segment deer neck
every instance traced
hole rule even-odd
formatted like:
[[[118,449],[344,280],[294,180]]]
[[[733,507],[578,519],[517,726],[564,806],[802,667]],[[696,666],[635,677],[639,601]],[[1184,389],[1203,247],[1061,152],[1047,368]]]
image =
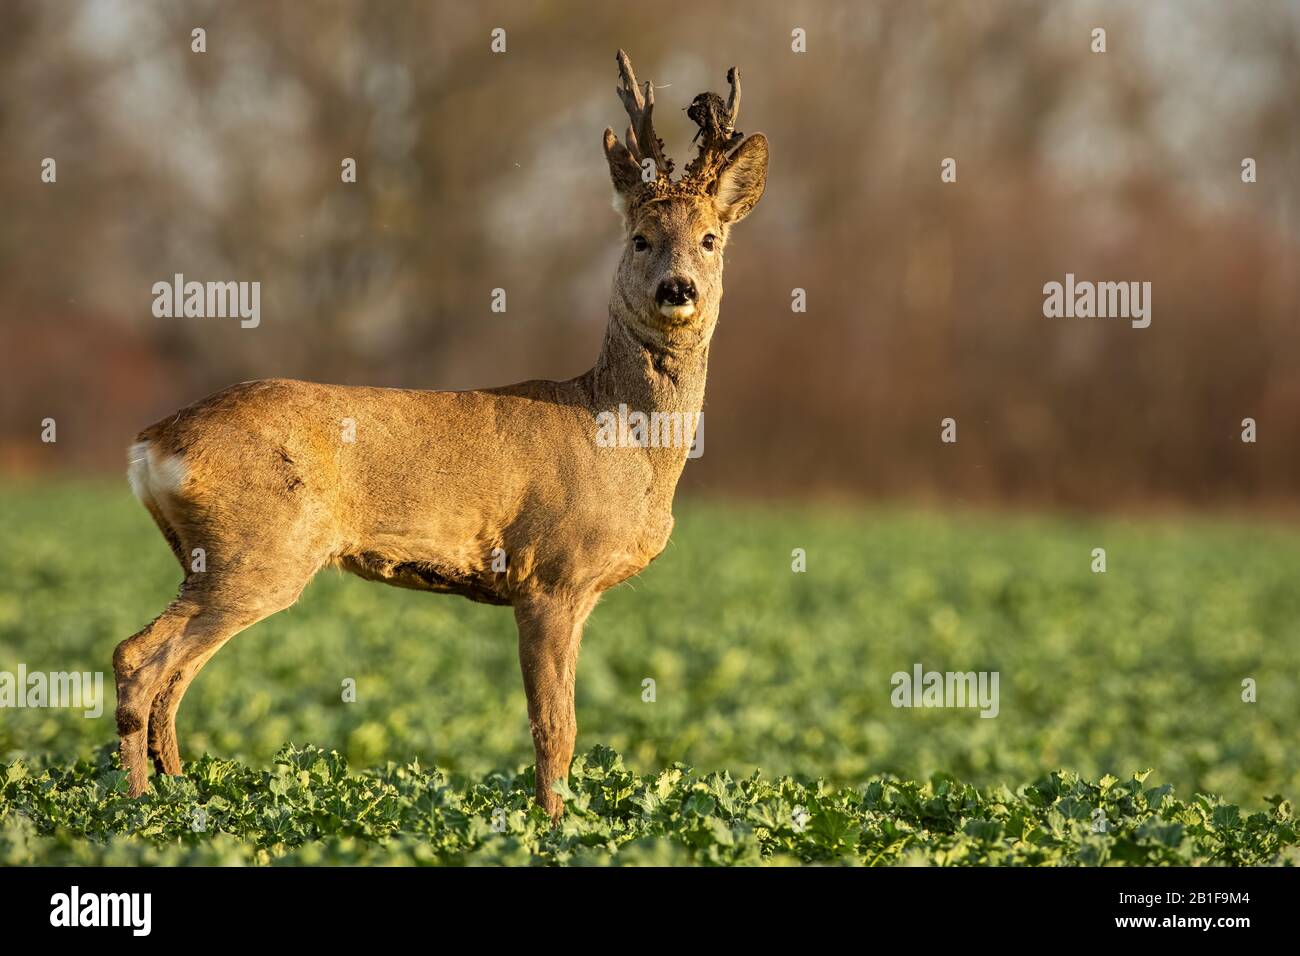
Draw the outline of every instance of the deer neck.
[[[681,414],[688,425],[687,435],[693,433],[697,413],[702,411],[704,397],[710,335],[716,320],[716,313],[699,315],[691,328],[670,336],[642,333],[643,325],[630,320],[623,314],[621,302],[611,302],[609,321],[600,355],[591,373],[591,392],[594,411],[619,413],[621,404],[630,412]],[[689,436],[684,446],[645,449],[656,476],[649,494],[669,502],[687,459]]]
[[[667,332],[651,326],[653,332],[626,314],[626,306],[615,292],[601,353],[593,370],[593,399],[597,410],[614,409],[622,402],[631,409],[647,412],[698,412],[702,409],[707,371],[709,340],[716,321],[716,312],[699,314],[689,327]]]

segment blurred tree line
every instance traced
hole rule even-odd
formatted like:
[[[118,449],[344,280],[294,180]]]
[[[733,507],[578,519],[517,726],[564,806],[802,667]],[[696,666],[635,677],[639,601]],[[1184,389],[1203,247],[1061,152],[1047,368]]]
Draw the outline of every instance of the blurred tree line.
[[[1284,2],[1020,2],[663,2],[647,5],[546,2],[6,2],[0,45],[0,468],[8,474],[116,470],[136,429],[230,382],[275,375],[360,384],[458,389],[582,373],[597,356],[620,238],[600,143],[603,128],[626,124],[615,91],[617,46],[658,86],[658,127],[681,168],[693,129],[680,108],[739,64],[745,77],[741,129],[766,131],[774,147],[767,196],[730,246],[722,320],[712,348],[705,455],[687,468],[686,486],[717,493],[901,497],[947,503],[1006,502],[1054,506],[1294,504],[1300,496],[1300,132],[1300,5]],[[1123,320],[1044,318],[1042,286],[1070,272],[1080,279],[1152,282],[1152,327],[1138,331]],[[189,279],[261,281],[261,326],[247,330],[231,319],[155,319],[150,286],[178,273]],[[944,417],[957,419],[958,443],[939,442]],[[1258,421],[1258,443],[1239,440],[1244,417]],[[58,422],[58,443],[40,443],[40,422]],[[1242,158],[1258,162],[1258,183],[1241,182]],[[1091,52],[1091,30],[1107,29],[1107,53]],[[507,289],[507,312],[490,311],[492,289]],[[43,158],[57,160],[57,183],[40,181]],[[957,160],[957,182],[939,181],[945,157]],[[345,157],[356,159],[358,182],[340,182]],[[206,30],[206,53],[191,52],[193,28]],[[791,51],[793,29],[806,30],[807,52]],[[791,311],[793,289],[806,290],[807,312]],[[490,49],[496,27],[506,30],[506,52]]]

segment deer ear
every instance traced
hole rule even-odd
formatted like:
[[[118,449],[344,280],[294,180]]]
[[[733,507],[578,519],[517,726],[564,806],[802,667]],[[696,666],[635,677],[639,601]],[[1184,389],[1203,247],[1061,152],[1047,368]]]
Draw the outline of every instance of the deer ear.
[[[604,135],[604,149],[614,189],[614,208],[625,216],[628,198],[641,182],[641,170],[627,147],[618,140],[612,129],[606,128]]]
[[[718,177],[715,202],[720,218],[726,223],[734,223],[744,218],[758,202],[764,193],[769,157],[768,142],[764,134],[758,133],[747,137],[730,157]]]

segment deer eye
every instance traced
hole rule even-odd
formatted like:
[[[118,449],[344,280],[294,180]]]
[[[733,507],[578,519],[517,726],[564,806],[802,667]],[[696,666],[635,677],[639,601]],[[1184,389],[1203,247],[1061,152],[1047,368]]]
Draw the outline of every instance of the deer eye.
[[[634,250],[638,252],[645,252],[649,247],[647,240],[642,235],[638,234],[633,237],[632,241]]]
[[[714,234],[708,234],[702,239],[702,244],[704,249],[711,252],[714,251],[717,238]]]

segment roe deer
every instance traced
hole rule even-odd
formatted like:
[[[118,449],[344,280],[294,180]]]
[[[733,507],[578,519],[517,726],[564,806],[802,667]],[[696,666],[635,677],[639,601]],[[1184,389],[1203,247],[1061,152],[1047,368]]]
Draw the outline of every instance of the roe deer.
[[[733,67],[728,102],[709,92],[696,97],[688,113],[699,126],[700,152],[677,182],[652,124],[653,85],[640,89],[627,56],[619,50],[620,95],[631,122],[623,143],[607,128],[604,149],[625,231],[624,250],[611,293],[607,331],[595,368],[567,382],[531,381],[501,388],[460,392],[333,386],[285,379],[233,385],[143,430],[130,450],[128,479],[182,564],[185,576],[176,599],[149,626],[120,644],[114,654],[121,757],[133,796],[149,789],[146,754],[165,775],[182,772],[174,721],[184,693],[199,670],[234,634],[294,603],[317,570],[333,565],[372,580],[513,607],[536,762],[536,800],[556,820],[564,808],[552,784],[567,777],[575,742],[574,671],[584,622],[603,591],[639,572],[665,548],[673,523],[671,502],[689,450],[690,433],[680,447],[599,447],[595,417],[627,408],[685,416],[693,433],[703,401],[708,350],[722,295],[723,254],[731,226],[751,210],[764,192],[768,155],[766,137],[735,132],[741,85]],[[191,570],[190,554],[204,549],[205,570]]]

